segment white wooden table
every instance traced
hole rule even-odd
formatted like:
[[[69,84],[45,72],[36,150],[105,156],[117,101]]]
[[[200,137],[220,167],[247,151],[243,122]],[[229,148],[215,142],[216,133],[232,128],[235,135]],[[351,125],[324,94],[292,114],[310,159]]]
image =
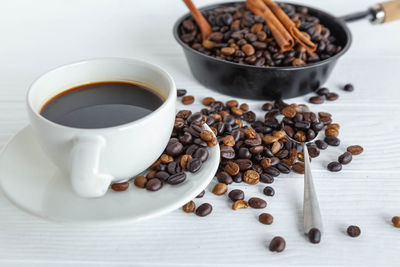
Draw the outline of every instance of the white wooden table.
[[[204,199],[197,199],[195,203],[210,202],[215,206],[211,216],[202,218],[186,214],[179,210],[159,218],[119,227],[79,227],[49,223],[28,215],[17,209],[0,196],[0,266],[68,266],[75,265],[118,266],[217,266],[314,265],[400,265],[400,230],[391,226],[391,216],[400,215],[400,85],[400,22],[379,26],[372,26],[366,20],[349,25],[355,38],[351,49],[340,61],[326,86],[341,94],[338,101],[314,107],[333,113],[335,121],[340,123],[342,144],[337,148],[331,147],[312,163],[325,225],[325,234],[320,245],[313,245],[307,242],[302,232],[302,176],[294,174],[280,176],[273,185],[276,191],[275,197],[267,198],[268,204],[266,211],[272,213],[276,220],[270,227],[257,222],[258,211],[250,209],[233,212],[230,208],[231,203],[224,197],[213,196],[208,189]],[[170,34],[175,20],[186,11],[182,1],[78,0],[63,1],[59,0],[1,0],[0,6],[0,146],[4,145],[9,138],[28,123],[24,105],[25,94],[30,83],[41,74],[58,65],[88,58],[109,56],[138,58],[160,65],[171,73],[179,87],[185,88],[196,97],[195,109],[200,109],[200,101],[203,96],[211,96],[223,100],[230,99],[201,86],[191,75],[181,49]],[[304,0],[299,2],[314,5],[338,15],[360,10],[374,4],[375,0],[341,1]],[[350,144],[359,144],[365,147],[365,153],[357,157],[339,173],[331,173],[326,170],[327,163],[335,159]],[[287,241],[287,249],[281,254],[270,253],[266,246],[275,235],[282,235]],[[244,188],[248,197],[261,194],[264,185],[252,186],[237,184],[229,188]],[[349,224],[359,225],[362,230],[361,236],[355,239],[348,237],[344,232]],[[342,92],[338,86],[351,81],[357,89],[352,93]],[[263,101],[245,101],[258,112]],[[305,102],[309,95],[288,100],[298,103]],[[196,0],[199,6],[214,2],[210,0]]]

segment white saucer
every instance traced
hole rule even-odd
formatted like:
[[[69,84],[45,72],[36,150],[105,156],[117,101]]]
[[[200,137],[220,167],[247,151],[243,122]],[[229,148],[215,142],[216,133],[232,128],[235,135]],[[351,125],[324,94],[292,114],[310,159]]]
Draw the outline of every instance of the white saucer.
[[[187,173],[187,180],[181,184],[173,186],[165,184],[161,190],[153,192],[138,188],[131,183],[127,191],[123,192],[116,192],[109,190],[104,197],[93,199],[87,199],[79,197],[72,191],[68,178],[58,170],[56,166],[50,161],[39,146],[33,134],[32,129],[28,126],[16,134],[4,148],[0,157],[0,186],[6,196],[14,205],[31,214],[48,220],[66,223],[87,224],[104,224],[125,223],[161,215],[177,209],[195,197],[209,184],[218,168],[220,151],[218,145],[209,149],[209,157],[199,172],[195,174]]]

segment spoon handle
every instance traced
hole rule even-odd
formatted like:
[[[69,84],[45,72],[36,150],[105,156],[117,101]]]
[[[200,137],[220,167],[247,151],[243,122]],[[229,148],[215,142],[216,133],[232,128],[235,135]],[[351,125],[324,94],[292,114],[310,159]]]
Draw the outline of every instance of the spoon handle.
[[[307,147],[305,143],[303,143],[303,148],[305,168],[304,177],[304,197],[303,208],[304,226],[304,230],[305,234],[309,233],[310,229],[316,228],[322,233],[323,229],[322,220],[317,195],[314,187],[309,157],[308,151]]]

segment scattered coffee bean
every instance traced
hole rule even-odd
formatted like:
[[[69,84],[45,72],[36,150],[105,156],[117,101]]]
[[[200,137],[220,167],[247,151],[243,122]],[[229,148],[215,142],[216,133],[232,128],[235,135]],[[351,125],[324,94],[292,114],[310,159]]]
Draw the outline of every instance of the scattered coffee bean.
[[[146,189],[150,191],[157,191],[161,189],[163,184],[161,180],[157,178],[151,178],[153,179],[149,179],[146,184]]]
[[[328,101],[334,101],[338,99],[339,97],[339,95],[335,93],[331,92],[325,95],[325,96]]]
[[[187,168],[189,172],[194,173],[198,172],[200,169],[202,165],[202,163],[201,159],[195,158],[193,158],[189,160],[187,164]]]
[[[321,234],[320,230],[316,228],[312,228],[308,233],[308,237],[310,242],[314,244],[316,244],[320,243],[321,238]]]
[[[129,182],[125,182],[121,183],[115,183],[111,185],[111,189],[118,192],[127,190],[129,186]]]
[[[344,153],[338,157],[338,159],[339,163],[344,164],[344,165],[350,163],[352,160],[352,154],[350,152],[346,152]]]
[[[392,219],[393,226],[397,228],[400,228],[400,217],[398,216],[394,216]]]
[[[260,176],[260,182],[270,184],[274,182],[274,178],[268,174],[264,173],[263,172]]]
[[[243,200],[237,200],[233,203],[232,208],[234,210],[243,209],[248,208],[249,205],[248,202],[247,202]]]
[[[324,96],[329,93],[329,89],[324,87],[325,88],[321,88],[316,91],[316,93],[320,96]]]
[[[338,162],[332,162],[330,163],[329,163],[327,167],[329,171],[334,172],[338,172],[342,170],[342,165]]]
[[[278,236],[272,239],[269,245],[269,250],[273,252],[281,252],[285,249],[286,243],[284,239],[282,237]]]
[[[207,203],[204,203],[202,204],[197,208],[195,212],[197,216],[204,217],[208,215],[212,212],[212,208],[211,204]]]
[[[134,180],[135,187],[136,186],[140,188],[145,188],[147,182],[147,178],[144,176],[137,176]]]
[[[347,146],[347,151],[349,152],[353,155],[358,155],[362,153],[363,151],[363,147],[362,147],[358,145],[353,145],[348,147]]]
[[[267,213],[261,213],[259,216],[259,220],[262,224],[271,225],[273,222],[273,216],[271,214]]]
[[[190,201],[187,203],[183,206],[182,205],[182,210],[187,213],[191,213],[194,212],[194,211],[196,207],[195,203],[192,201]]]
[[[273,188],[269,186],[267,186],[263,189],[263,193],[267,196],[274,196],[275,192]]]
[[[327,149],[328,145],[325,141],[321,140],[318,140],[314,142],[316,143],[316,144],[319,149],[323,150]]]
[[[361,231],[359,227],[354,225],[352,225],[348,227],[347,230],[348,235],[352,237],[358,237],[361,233]]]
[[[186,89],[177,89],[177,95],[178,97],[182,97],[182,96],[186,95],[187,91]]]
[[[251,207],[257,209],[262,209],[266,207],[267,205],[266,201],[260,198],[255,197],[248,199],[248,202],[250,206]]]
[[[215,185],[212,191],[215,195],[222,195],[226,193],[228,189],[228,186],[224,183],[219,183]]]
[[[324,102],[324,101],[323,97],[319,96],[313,96],[315,97],[310,97],[309,102],[313,104],[323,104]]]
[[[203,190],[203,191],[199,193],[196,197],[197,198],[202,198],[204,195],[205,194],[205,190]]]
[[[238,200],[243,200],[244,198],[244,192],[242,190],[238,189],[233,189],[235,190],[230,191],[228,195],[229,198],[234,202]]]
[[[182,100],[181,100],[184,105],[189,105],[193,103],[195,99],[194,100],[194,96],[191,96],[190,95],[182,97]]]
[[[172,185],[176,185],[181,183],[185,181],[186,179],[186,174],[184,172],[181,172],[174,174],[168,177],[166,181],[168,181],[166,182]]]
[[[344,91],[350,92],[354,91],[354,86],[353,85],[349,83],[350,84],[347,84],[343,87]]]
[[[335,146],[339,146],[340,144],[340,139],[336,137],[332,136],[326,136],[324,140],[328,145]]]

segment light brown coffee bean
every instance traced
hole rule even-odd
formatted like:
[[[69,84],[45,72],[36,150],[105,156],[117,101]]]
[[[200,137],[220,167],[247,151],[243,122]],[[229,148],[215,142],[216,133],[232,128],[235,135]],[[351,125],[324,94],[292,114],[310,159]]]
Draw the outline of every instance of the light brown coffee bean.
[[[244,103],[243,102],[240,106],[240,109],[244,111],[248,111],[249,109],[249,108],[248,104]]]
[[[187,213],[191,213],[194,212],[194,211],[196,207],[195,203],[192,201],[190,201],[187,203],[183,206],[182,205],[182,210]]]
[[[271,158],[263,158],[260,163],[261,167],[265,169],[270,167],[272,166],[272,162]]]
[[[260,178],[260,177],[259,173],[253,170],[248,170],[244,173],[243,177],[243,181],[249,184],[253,185],[258,183]]]
[[[392,219],[393,226],[397,228],[400,228],[400,217],[398,216],[394,216]]]
[[[338,137],[339,135],[339,131],[337,129],[333,128],[328,128],[326,129],[325,130],[325,136],[331,136]]]
[[[242,116],[243,114],[243,110],[239,109],[241,108],[236,107],[232,107],[231,110],[232,113],[237,116]]]
[[[192,159],[192,157],[193,156],[189,155],[186,154],[182,156],[180,160],[180,165],[183,170],[187,170],[187,165],[188,161]]]
[[[230,47],[223,47],[222,49],[221,47],[221,52],[223,55],[230,56],[234,54],[236,50],[234,49],[236,48]]]
[[[239,106],[238,105],[238,101],[236,100],[230,100],[226,102],[226,107],[230,108],[235,107]]]
[[[262,23],[258,23],[256,24],[255,24],[251,27],[250,32],[253,33],[257,33],[261,31],[262,31],[263,27],[263,24]]]
[[[289,106],[285,107],[282,111],[282,113],[285,117],[290,118],[294,118],[296,114],[296,112],[295,108],[291,107],[292,106]]]
[[[214,137],[213,133],[211,131],[207,130],[203,130],[200,134],[200,138],[205,141],[208,142],[212,141],[212,140]]]
[[[253,128],[246,128],[244,132],[246,137],[249,139],[255,139],[257,136],[257,134]]]
[[[174,160],[172,156],[166,154],[162,154],[160,157],[160,159],[161,163],[166,164],[167,164],[173,161]]]
[[[253,46],[249,44],[244,44],[246,45],[243,45],[241,49],[248,57],[254,55],[255,51],[254,47]]]
[[[235,140],[233,136],[232,135],[228,135],[224,137],[223,140],[223,144],[227,146],[233,147],[235,144]]]
[[[209,50],[213,49],[215,47],[216,43],[210,40],[207,39],[202,42],[203,47]]]
[[[129,182],[125,182],[121,183],[115,183],[111,185],[111,189],[118,192],[127,190],[129,186]]]
[[[287,134],[283,131],[273,131],[273,136],[278,137],[276,138],[281,139],[285,137],[286,135]]]
[[[147,178],[144,176],[137,176],[134,180],[134,185],[140,188],[145,188],[147,182]]]
[[[181,100],[184,105],[189,105],[193,103],[194,101],[194,96],[189,95],[182,97],[182,100]]]
[[[347,146],[347,151],[349,152],[353,155],[358,155],[362,153],[363,151],[363,147],[362,147],[358,145],[353,145],[348,147]]]
[[[224,171],[229,174],[229,175],[234,176],[238,174],[240,170],[240,166],[236,163],[231,161],[229,162],[228,162],[224,168]]]
[[[215,195],[222,195],[226,193],[228,189],[228,186],[224,183],[219,183],[215,185],[212,191]]]
[[[249,207],[248,201],[247,203],[245,200],[237,200],[233,203],[232,208],[233,210],[244,209]]]
[[[271,152],[274,154],[275,154],[279,152],[281,148],[281,143],[279,142],[274,142],[271,148]]]
[[[307,138],[306,137],[305,133],[302,131],[297,131],[294,136],[294,139],[299,142],[305,142]]]
[[[155,176],[157,172],[156,170],[154,170],[150,171],[150,172],[146,174],[146,178],[149,179],[155,178]]]
[[[292,166],[292,170],[297,173],[300,174],[304,174],[304,163],[302,162],[298,162],[296,163]]]
[[[215,99],[211,97],[206,97],[202,100],[202,104],[206,106],[210,106],[214,101],[215,103]]]
[[[273,143],[279,140],[279,138],[275,136],[269,135],[264,135],[262,139],[264,143],[268,145]]]

